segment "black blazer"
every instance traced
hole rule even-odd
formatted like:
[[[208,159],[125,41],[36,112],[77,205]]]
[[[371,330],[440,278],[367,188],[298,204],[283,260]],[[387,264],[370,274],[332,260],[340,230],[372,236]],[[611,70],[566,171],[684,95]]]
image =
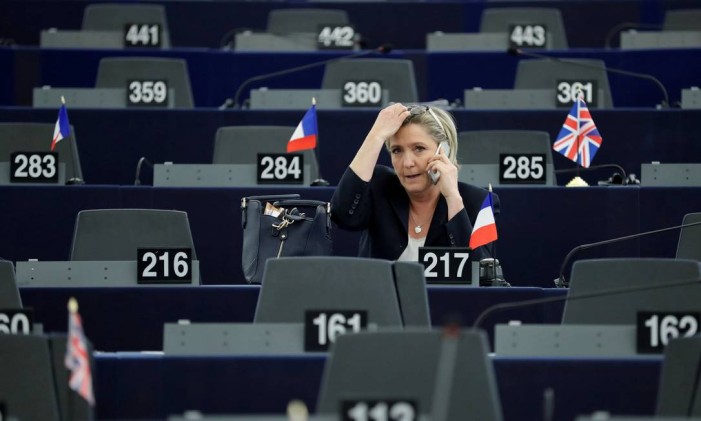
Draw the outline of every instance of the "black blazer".
[[[377,165],[370,182],[363,181],[348,167],[338,185],[332,198],[332,220],[341,228],[353,231],[363,230],[360,241],[359,256],[394,260],[398,259],[407,245],[409,198],[394,171],[389,167]],[[432,219],[425,243],[425,247],[467,247],[476,217],[488,191],[459,181],[458,186],[465,207],[448,222],[447,217],[447,205],[445,198],[441,195]],[[472,253],[475,260],[490,256],[483,246]],[[493,194],[493,202],[495,214],[500,200]]]

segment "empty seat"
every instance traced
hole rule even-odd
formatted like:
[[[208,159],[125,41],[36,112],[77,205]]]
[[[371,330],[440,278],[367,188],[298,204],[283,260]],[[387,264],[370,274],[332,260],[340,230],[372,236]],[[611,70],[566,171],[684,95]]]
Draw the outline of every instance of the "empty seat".
[[[659,383],[656,414],[660,416],[672,416],[684,418],[701,415],[701,402],[697,399],[701,391],[701,382],[699,382],[699,373],[701,369],[701,336],[696,335],[695,337],[688,337],[671,340],[665,348],[664,357]]]
[[[701,31],[701,8],[695,9],[685,9],[669,10],[665,13],[665,17],[663,25],[663,30],[670,31]]]
[[[15,417],[22,420],[36,420],[57,421],[61,420],[57,395],[49,341],[47,337],[34,335],[22,335],[0,334],[0,390],[0,396],[6,408],[9,418]]]
[[[683,259],[701,260],[701,225],[694,226],[683,228],[680,233],[679,241],[676,253],[676,258]],[[689,213],[683,219],[683,224],[687,224],[701,222],[701,213]]]
[[[255,323],[304,323],[306,310],[367,310],[368,322],[383,326],[430,326],[430,320],[422,266],[416,263],[395,263],[383,260],[345,257],[294,257],[290,258],[269,259],[266,264],[262,285],[254,318]]]
[[[12,152],[49,152],[56,124],[44,123],[0,123],[0,162],[10,162]],[[71,125],[71,135],[58,143],[54,150],[58,155],[59,163],[65,163],[65,181],[77,182],[83,179],[76,140],[75,129]]]
[[[559,9],[551,8],[489,8],[484,10],[481,20],[480,28],[480,32],[490,32],[509,33],[511,25],[544,25],[547,31],[545,48],[552,49],[567,49],[568,45],[566,33],[561,13]],[[523,47],[528,47],[528,45],[523,45]]]
[[[286,153],[287,145],[296,127],[280,126],[228,126],[218,128],[215,138],[214,150],[212,162],[216,164],[257,164],[257,153]],[[314,150],[306,150],[302,152],[304,165],[309,165],[309,179],[314,180],[319,178],[319,169],[316,155]]]
[[[369,332],[340,336],[332,347],[325,366],[317,407],[317,414],[337,414],[343,401],[352,399],[365,401],[390,400],[413,400],[422,415],[430,415],[431,419],[449,421],[478,421],[500,420],[502,415],[492,364],[487,355],[487,341],[482,331],[464,331],[453,337],[445,337],[441,331],[413,330],[406,331]]]
[[[567,59],[563,61],[555,61],[547,59],[530,59],[519,61],[514,85],[514,89],[556,89],[558,80],[574,80],[579,81],[592,80],[596,81],[597,89],[602,91],[603,98],[599,98],[596,108],[613,108],[613,103],[605,62],[601,60],[581,59]],[[595,107],[589,104],[591,108]]]
[[[173,108],[194,108],[194,102],[190,82],[187,62],[182,59],[159,58],[149,57],[110,57],[100,59],[95,87],[100,88],[120,88],[127,89],[128,82],[134,80],[148,80],[153,81],[166,80],[168,89],[172,89],[174,96]]]
[[[458,133],[458,162],[463,165],[460,171],[461,175],[469,170],[470,166],[481,165],[489,165],[481,168],[485,170],[492,170],[487,174],[481,174],[485,180],[477,185],[486,185],[490,183],[494,185],[500,184],[499,169],[501,154],[545,154],[545,160],[543,167],[545,171],[545,184],[555,185],[556,181],[552,161],[552,146],[549,133],[540,131],[514,130],[486,130],[482,131],[464,131]]]
[[[572,268],[569,294],[573,296],[623,288],[630,288],[659,285],[658,288],[614,294],[606,294],[590,298],[565,301],[562,324],[574,324],[635,325],[638,311],[697,311],[701,300],[701,265],[698,261],[674,259],[652,258],[620,258],[618,259],[605,259],[583,260],[575,262]],[[676,283],[684,283],[684,285],[670,285]]]
[[[352,80],[379,81],[383,89],[387,89],[389,98],[387,100],[393,102],[418,102],[418,95],[413,64],[410,60],[398,59],[348,59],[328,63],[325,68],[322,84],[322,89],[343,89],[345,83]]]
[[[133,261],[137,259],[137,248],[190,248],[192,252],[192,259],[197,260],[194,245],[186,212],[171,210],[133,209],[100,209],[98,210],[85,210],[78,213],[74,231],[70,260],[79,261]]]
[[[18,309],[22,308],[22,304],[16,282],[14,266],[11,261],[4,260],[0,260],[0,309]]]
[[[320,25],[347,25],[349,21],[346,10],[310,8],[291,8],[289,9],[274,9],[269,12],[266,30],[267,32],[281,35],[293,33],[318,33]]]
[[[87,5],[84,11],[82,26],[82,30],[99,31],[113,31],[124,32],[126,24],[156,24],[160,25],[161,31],[161,46],[166,48],[170,47],[170,40],[168,24],[164,6],[152,4],[106,4],[91,4]]]

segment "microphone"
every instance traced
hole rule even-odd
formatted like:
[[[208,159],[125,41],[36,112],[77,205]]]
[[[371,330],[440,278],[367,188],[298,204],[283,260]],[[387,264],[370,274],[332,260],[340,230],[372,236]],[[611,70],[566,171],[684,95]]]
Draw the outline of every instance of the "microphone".
[[[564,278],[564,272],[566,267],[573,255],[580,251],[604,245],[642,237],[663,232],[699,225],[701,224],[701,221],[691,223],[683,224],[676,226],[663,228],[615,238],[587,244],[583,244],[575,247],[567,254],[562,263],[559,274],[559,277],[554,280],[556,286],[560,288],[569,286],[569,282]]]
[[[78,162],[79,158],[76,154],[72,154],[72,164],[74,177],[72,177],[65,181],[65,185],[84,185],[85,181],[81,178],[77,176],[78,172],[78,167],[79,163]],[[73,150],[74,144],[71,147],[71,152],[75,151]]]
[[[512,47],[508,47],[507,52],[508,54],[514,56],[523,56],[527,57],[552,60],[556,62],[565,63],[570,65],[588,68],[599,70],[603,70],[607,72],[614,73],[637,78],[649,80],[655,83],[660,89],[664,98],[661,104],[662,108],[669,108],[669,97],[666,89],[659,79],[649,74],[635,72],[593,64],[573,61],[530,52],[526,52],[520,49]]]
[[[134,185],[141,185],[140,174],[143,163],[146,163],[149,167],[153,168],[153,165],[146,157],[142,156],[139,160],[136,168]]]
[[[496,304],[489,307],[480,313],[473,324],[473,328],[479,328],[486,317],[496,312],[523,307],[545,304],[561,301],[567,301],[624,294],[649,290],[664,289],[699,284],[701,281],[699,278],[687,278],[678,281],[657,283],[615,288],[585,293],[575,294],[569,294],[561,296],[553,296],[542,298]]]
[[[392,49],[391,44],[386,43],[380,45],[375,49],[363,51],[343,56],[311,63],[260,75],[255,76],[245,80],[238,88],[233,98],[229,98],[218,108],[221,110],[229,108],[243,108],[239,103],[239,98],[245,87],[254,82],[297,72],[324,65],[333,62],[346,59],[350,59],[362,57],[378,53],[383,54],[389,53]]]
[[[601,164],[599,165],[595,165],[588,167],[584,167],[561,169],[553,171],[557,174],[581,171],[587,171],[605,168],[612,168],[617,169],[620,173],[614,173],[610,180],[607,184],[622,184],[620,185],[634,184],[637,180],[634,173],[630,175],[630,180],[622,166],[615,164]],[[620,182],[617,182],[613,177],[617,175],[621,178]]]

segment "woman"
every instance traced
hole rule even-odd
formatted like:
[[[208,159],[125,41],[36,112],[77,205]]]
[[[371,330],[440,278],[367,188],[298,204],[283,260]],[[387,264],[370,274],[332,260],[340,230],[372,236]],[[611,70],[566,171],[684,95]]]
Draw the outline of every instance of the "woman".
[[[420,105],[406,106],[398,102],[381,110],[374,124],[350,165],[342,177],[332,199],[332,219],[342,228],[352,230],[364,230],[361,239],[359,255],[364,257],[417,261],[419,247],[467,247],[475,218],[485,197],[488,193],[484,190],[458,181],[457,150],[457,131],[451,115],[440,109]],[[376,164],[383,146],[390,152],[393,169]],[[472,254],[476,260],[489,256],[482,246]],[[440,142],[447,142],[449,149],[447,156],[442,150],[436,154]],[[432,183],[429,171],[441,173],[436,184]]]

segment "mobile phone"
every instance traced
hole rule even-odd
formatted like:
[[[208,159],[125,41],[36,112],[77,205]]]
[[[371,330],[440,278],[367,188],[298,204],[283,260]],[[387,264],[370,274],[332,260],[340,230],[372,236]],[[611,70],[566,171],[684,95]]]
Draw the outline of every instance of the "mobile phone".
[[[447,157],[450,153],[450,147],[448,143],[449,142],[443,141],[438,146],[434,155],[438,155],[442,149],[444,153]],[[431,180],[434,185],[437,184],[438,181],[441,175],[439,171],[428,171],[429,177],[430,175]]]

